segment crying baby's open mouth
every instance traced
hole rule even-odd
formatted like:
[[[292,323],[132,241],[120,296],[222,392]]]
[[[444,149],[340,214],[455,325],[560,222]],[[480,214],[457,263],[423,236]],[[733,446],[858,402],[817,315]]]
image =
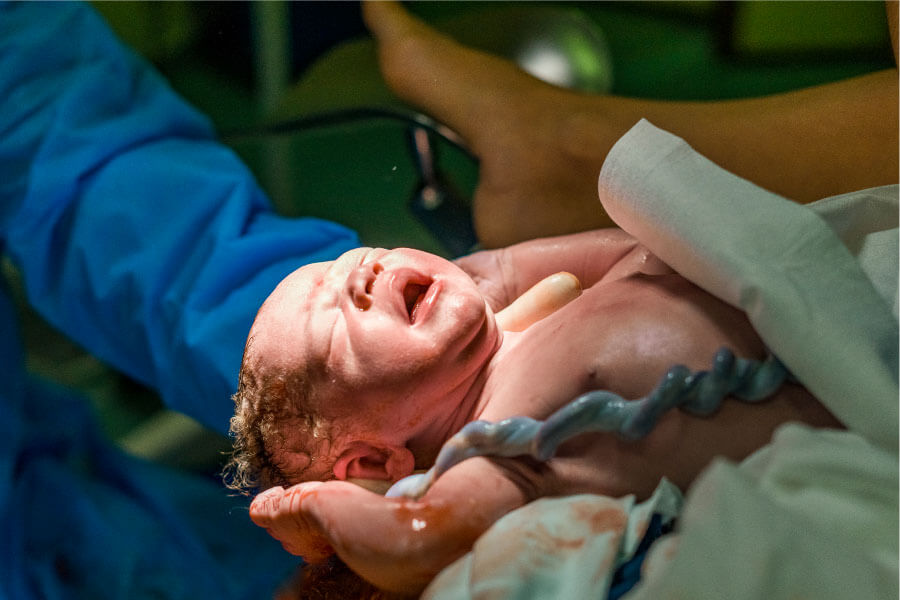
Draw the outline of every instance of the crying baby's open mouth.
[[[433,281],[429,280],[425,282],[415,282],[411,281],[407,283],[403,290],[404,300],[410,324],[415,323],[418,315],[419,310]]]

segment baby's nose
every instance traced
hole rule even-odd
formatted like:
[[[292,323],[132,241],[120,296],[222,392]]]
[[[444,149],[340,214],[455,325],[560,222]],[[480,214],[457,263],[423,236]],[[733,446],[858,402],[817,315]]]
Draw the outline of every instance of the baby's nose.
[[[361,310],[366,310],[370,308],[372,304],[372,287],[377,275],[384,270],[382,266],[379,262],[371,262],[361,265],[350,272],[346,283],[347,291],[351,298],[355,306]]]

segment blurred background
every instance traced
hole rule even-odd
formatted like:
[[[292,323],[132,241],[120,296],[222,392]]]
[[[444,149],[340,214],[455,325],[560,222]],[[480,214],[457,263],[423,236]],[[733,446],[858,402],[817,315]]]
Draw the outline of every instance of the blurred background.
[[[356,228],[366,245],[411,246],[452,257],[474,248],[468,206],[479,167],[454,134],[391,96],[378,73],[374,50],[355,2],[93,2],[124,42],[151,61],[181,94],[210,117],[223,139],[245,160],[282,214],[320,216]],[[508,57],[533,74],[554,83],[588,92],[663,99],[710,100],[763,95],[837,80],[894,65],[883,1],[795,2],[409,2],[411,11],[464,43]],[[188,418],[165,410],[153,393],[111,371],[56,334],[21,302],[30,369],[47,378],[82,389],[92,401],[108,435],[132,453],[178,467],[215,476],[229,447],[228,439],[208,432]]]

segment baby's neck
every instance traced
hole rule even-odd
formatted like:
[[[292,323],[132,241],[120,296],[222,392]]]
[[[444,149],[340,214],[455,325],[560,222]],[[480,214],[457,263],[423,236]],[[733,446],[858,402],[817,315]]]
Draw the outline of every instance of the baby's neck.
[[[515,349],[528,330],[518,332],[505,331],[499,348],[493,355],[482,371],[479,380],[475,398],[472,404],[472,409],[465,420],[459,424],[459,429],[468,422],[481,419],[495,422],[498,418],[492,399],[494,395],[492,382],[499,367],[509,360],[515,360]]]
[[[483,365],[463,380],[454,389],[447,391],[439,401],[453,408],[447,412],[446,417],[433,419],[426,428],[407,442],[408,447],[413,451],[417,458],[417,464],[424,461],[430,466],[442,445],[468,422],[479,419],[486,406],[484,390],[495,360],[518,337],[516,333],[502,332],[499,337],[497,349]]]

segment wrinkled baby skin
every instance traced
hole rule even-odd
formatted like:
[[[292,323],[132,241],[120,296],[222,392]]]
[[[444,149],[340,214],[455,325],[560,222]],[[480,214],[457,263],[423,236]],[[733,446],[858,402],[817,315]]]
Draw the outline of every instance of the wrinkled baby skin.
[[[483,376],[483,368],[502,343],[493,313],[469,276],[450,262],[418,250],[360,248],[346,253],[335,261],[304,266],[282,280],[260,309],[250,333],[247,354],[258,363],[289,370],[304,369],[315,388],[314,409],[338,428],[320,468],[303,453],[303,439],[291,439],[292,431],[284,431],[286,449],[281,464],[308,467],[302,477],[286,469],[286,475],[298,481],[303,479],[360,478],[395,480],[411,473],[416,463],[426,467],[446,438],[468,421],[477,398],[476,380]]]
[[[475,284],[459,282],[471,307],[443,312],[455,321],[452,335],[437,322],[431,326],[440,348],[472,347],[465,361],[454,350],[436,364],[410,356],[420,375],[409,381],[380,355],[386,345],[379,343],[364,352],[371,363],[361,362],[363,349],[340,337],[353,329],[349,326],[312,323],[297,315],[305,330],[325,329],[331,342],[316,353],[333,359],[337,372],[376,383],[373,405],[357,403],[357,414],[372,411],[376,423],[389,405],[394,427],[371,427],[367,443],[404,444],[424,468],[442,443],[466,421],[480,418],[492,421],[519,415],[542,419],[585,391],[604,387],[632,399],[648,393],[672,364],[681,363],[695,369],[706,369],[716,349],[726,345],[742,356],[762,358],[764,347],[743,315],[683,279],[626,235],[597,232],[613,241],[581,234],[533,255],[531,274],[535,280],[563,269],[567,260],[586,288],[581,296],[520,332],[498,332],[490,325],[490,342],[450,344],[455,335],[474,340],[482,319],[494,322],[491,311],[470,296]],[[556,457],[545,463],[522,459],[471,459],[449,470],[420,501],[386,498],[345,482],[303,483],[285,489],[278,486],[259,495],[251,505],[251,518],[283,543],[287,550],[314,560],[334,551],[355,571],[384,590],[419,593],[438,571],[463,554],[486,528],[502,515],[538,497],[586,492],[647,497],[664,475],[685,489],[715,455],[741,459],[766,443],[777,426],[790,419],[828,426],[836,422],[801,387],[788,386],[775,399],[751,407],[727,400],[714,418],[700,419],[670,410],[646,439],[628,443],[611,434],[584,434],[562,445]],[[348,299],[310,304],[299,290],[289,295],[306,310],[322,308],[329,315],[334,306],[354,306],[353,318],[366,312],[352,303],[353,285],[339,286]],[[390,338],[396,334],[391,328],[406,327],[391,352],[403,353],[410,319],[397,307],[391,321],[377,330]],[[352,281],[353,270],[375,259],[389,270],[387,256],[366,251],[337,272]],[[389,473],[373,468],[367,474],[395,480],[406,473],[407,467]],[[413,397],[413,392],[439,391],[438,383],[461,392]],[[430,346],[418,338],[409,351],[417,352]],[[388,369],[387,381],[365,367]],[[336,468],[333,477],[364,471]],[[341,366],[337,346],[348,355],[348,364]],[[415,418],[403,419],[407,401]],[[298,347],[294,361],[310,352]],[[401,393],[388,393],[395,384]]]

